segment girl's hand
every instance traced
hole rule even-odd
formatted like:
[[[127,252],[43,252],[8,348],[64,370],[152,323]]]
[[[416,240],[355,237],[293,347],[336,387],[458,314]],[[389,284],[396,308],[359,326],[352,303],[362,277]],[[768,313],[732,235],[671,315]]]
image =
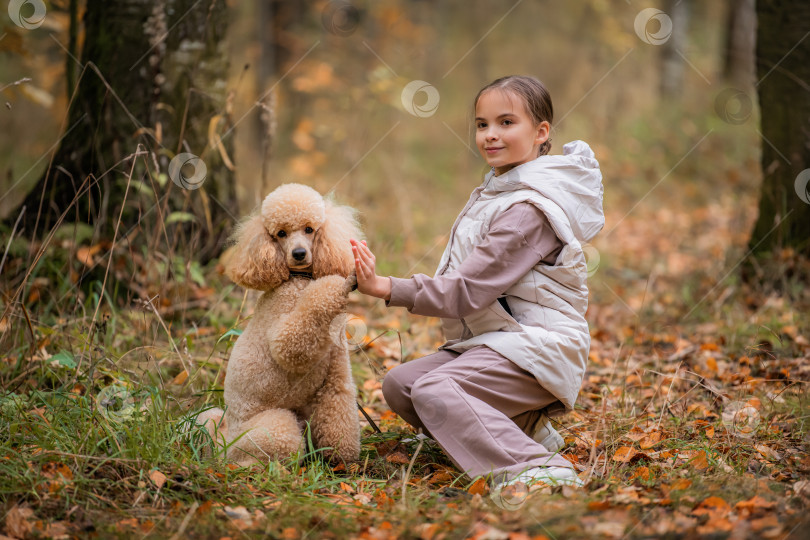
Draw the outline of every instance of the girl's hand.
[[[375,265],[376,258],[367,246],[365,241],[361,242],[352,239],[351,242],[355,263],[356,270],[358,291],[365,294],[390,301],[391,291],[391,280],[386,277],[381,277],[376,274]]]

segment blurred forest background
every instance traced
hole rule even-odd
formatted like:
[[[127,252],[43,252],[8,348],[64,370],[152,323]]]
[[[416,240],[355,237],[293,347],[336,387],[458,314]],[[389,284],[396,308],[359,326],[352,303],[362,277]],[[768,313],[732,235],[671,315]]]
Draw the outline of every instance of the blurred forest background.
[[[163,173],[158,196],[168,187],[174,210],[191,209],[206,192],[216,195],[198,215],[176,214],[167,232],[206,230],[205,211],[228,224],[252,210],[266,193],[282,182],[304,182],[357,207],[384,271],[399,275],[432,271],[453,220],[471,190],[479,183],[486,167],[474,148],[471,126],[471,101],[480,86],[505,73],[535,74],[549,86],[555,105],[553,152],[559,153],[564,142],[579,138],[591,143],[604,168],[607,226],[597,240],[600,273],[623,273],[645,282],[650,274],[677,279],[698,270],[713,279],[722,276],[726,258],[739,259],[755,219],[761,177],[753,52],[753,2],[671,2],[672,37],[660,45],[643,41],[633,27],[641,6],[631,2],[519,2],[515,4],[419,1],[354,3],[304,2],[233,3],[220,13],[217,49],[159,65],[158,53],[178,58],[189,41],[168,36],[158,47],[145,40],[151,24],[154,43],[183,12],[208,14],[193,2],[178,2],[168,20],[120,21],[120,31],[133,34],[124,50],[143,42],[145,50],[133,50],[136,66],[123,66],[130,58],[102,43],[125,80],[106,79],[122,102],[111,92],[104,96],[107,119],[125,117],[123,108],[156,93],[147,103],[149,118],[126,119],[115,135],[117,154],[104,162],[107,167],[135,151],[138,144],[160,159],[143,159],[136,167],[153,163],[152,183]],[[73,122],[64,122],[69,96],[83,65],[79,59],[84,33],[70,34],[70,5],[54,1],[37,33],[8,24],[1,44],[3,81],[31,80],[5,87],[0,153],[3,168],[1,213],[9,217],[50,166],[53,183],[84,180],[66,177],[49,158]],[[204,189],[185,193],[165,181],[167,159],[172,157],[183,129],[198,134],[187,151],[203,156],[209,170]],[[402,107],[402,88],[415,79],[436,87],[440,101],[434,114],[419,118]],[[155,204],[155,194],[139,169],[128,204],[144,214]],[[68,137],[103,138],[108,125],[83,119],[97,131],[84,130],[82,121]],[[152,9],[150,2],[121,2],[113,10]],[[114,223],[118,208],[111,204],[98,221]],[[619,293],[634,309],[640,306],[635,290]],[[644,32],[667,32],[650,20]],[[80,114],[100,116],[88,102]],[[111,182],[122,194],[126,183],[112,177]],[[209,139],[219,136],[225,144],[213,149]],[[202,245],[207,260],[219,250]],[[90,164],[82,173],[102,174]],[[36,217],[36,208],[29,204],[26,215]],[[82,78],[98,78],[89,68]],[[117,163],[120,176],[130,168]],[[86,6],[79,2],[78,22]],[[192,114],[181,107],[190,101]]]
[[[64,220],[78,234],[62,269],[76,284],[102,278],[88,270],[110,240],[120,210],[125,238],[155,251],[191,248],[185,265],[208,262],[222,251],[233,223],[252,210],[269,190],[283,182],[303,182],[357,207],[384,272],[399,275],[432,271],[455,216],[486,170],[472,143],[471,100],[481,86],[506,73],[537,75],[550,88],[555,107],[553,153],[569,140],[584,139],[593,146],[604,170],[607,225],[590,250],[599,268],[593,284],[598,295],[600,278],[623,277],[621,290],[612,290],[633,310],[640,308],[644,291],[673,282],[682,288],[695,273],[712,286],[745,255],[756,216],[762,175],[754,50],[756,17],[752,0],[704,3],[682,0],[661,3],[663,18],[635,2],[519,2],[511,4],[444,1],[211,3],[206,10],[199,2],[163,2],[132,1],[105,4],[59,1],[51,3],[36,33],[7,23],[0,44],[4,101],[0,213],[9,230],[27,202],[20,228],[30,234],[49,230],[90,174],[94,177]],[[183,150],[202,157],[208,171],[200,191],[181,190],[167,181],[168,161]],[[413,80],[434,87],[438,104],[420,112],[426,92],[411,97],[417,114],[403,107],[403,90]],[[168,263],[161,274],[140,278],[141,297],[179,269]],[[145,153],[131,167],[122,160],[140,146]],[[83,244],[94,253],[78,261],[74,255]],[[693,291],[673,291],[688,303],[696,301]],[[78,79],[79,84],[70,116],[65,113]],[[787,149],[774,149],[787,162]],[[41,210],[42,189],[50,190]],[[129,175],[131,189],[122,205]]]
[[[0,461],[10,478],[39,458],[35,447],[59,447],[61,452],[140,459],[143,448],[155,449],[147,465],[187,476],[188,448],[173,438],[129,439],[116,452],[71,449],[67,430],[59,443],[35,426],[59,408],[47,392],[70,392],[88,398],[87,432],[98,429],[92,406],[105,384],[124,384],[131,402],[139,384],[123,366],[130,362],[170,376],[149,387],[148,401],[175,413],[217,402],[230,345],[255,299],[226,281],[219,262],[234,226],[282,182],[303,182],[356,208],[382,275],[433,274],[455,217],[488,169],[473,145],[472,100],[480,87],[505,74],[535,75],[549,87],[554,105],[552,155],[570,140],[583,139],[592,146],[604,172],[606,227],[588,247],[592,365],[583,388],[575,449],[567,455],[607,482],[638,482],[639,458],[616,459],[640,410],[667,420],[671,436],[685,442],[678,459],[708,463],[690,468],[700,476],[727,468],[777,482],[804,482],[810,469],[806,456],[806,384],[810,303],[810,204],[807,133],[810,9],[800,1],[596,0],[586,2],[450,0],[327,0],[240,2],[233,0],[12,0],[0,17],[0,372],[5,397],[18,395],[29,420],[25,462]],[[360,396],[383,427],[407,429],[385,410],[378,383],[386,368],[429,352],[442,340],[436,323],[353,296]],[[708,440],[708,430],[730,398],[761,394],[762,439],[778,440],[769,451]],[[671,485],[650,451],[641,482],[667,499]],[[671,391],[689,394],[678,414],[705,413],[696,425],[669,416]],[[154,480],[147,487],[123,482],[122,489],[188,504],[181,494],[166,495]],[[18,504],[10,494],[39,490],[31,479],[8,485],[2,502]],[[50,519],[75,520],[60,510],[22,497]],[[235,500],[252,500],[248,483],[232,485]],[[810,483],[790,485],[806,505]],[[143,478],[145,463],[117,466]],[[692,500],[729,484],[720,477]],[[385,478],[385,452],[369,442],[364,451],[379,453]],[[606,416],[615,414],[616,432],[603,432]],[[160,526],[176,532],[184,512]],[[285,517],[294,529],[312,517]],[[617,517],[618,531],[636,527]],[[4,445],[21,452],[21,445],[6,437]],[[674,520],[674,530],[698,526]],[[693,375],[702,388],[690,394]],[[430,465],[416,463],[425,479]],[[81,474],[70,464],[76,487]]]

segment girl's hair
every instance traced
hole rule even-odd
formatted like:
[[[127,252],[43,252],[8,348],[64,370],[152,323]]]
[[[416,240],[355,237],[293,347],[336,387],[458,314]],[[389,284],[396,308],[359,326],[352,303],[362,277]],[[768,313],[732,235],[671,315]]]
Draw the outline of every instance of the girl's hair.
[[[492,82],[480,90],[475,98],[474,107],[476,107],[481,96],[488,91],[496,89],[513,93],[524,101],[527,112],[537,125],[544,121],[551,123],[553,118],[553,109],[550,95],[544,84],[534,77],[513,75],[500,78]],[[538,156],[547,155],[552,147],[550,138],[539,147]]]

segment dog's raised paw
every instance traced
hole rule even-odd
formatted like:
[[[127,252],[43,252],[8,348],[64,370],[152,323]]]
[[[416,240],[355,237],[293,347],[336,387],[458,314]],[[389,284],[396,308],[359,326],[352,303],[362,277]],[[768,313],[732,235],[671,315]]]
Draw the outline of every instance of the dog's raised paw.
[[[346,283],[347,293],[357,290],[358,284],[356,275],[353,271],[346,279]]]

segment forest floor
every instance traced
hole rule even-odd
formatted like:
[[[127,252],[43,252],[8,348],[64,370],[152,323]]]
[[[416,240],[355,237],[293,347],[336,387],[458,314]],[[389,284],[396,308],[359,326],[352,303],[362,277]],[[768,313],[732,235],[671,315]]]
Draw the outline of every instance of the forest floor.
[[[432,352],[442,341],[438,320],[415,317],[352,293],[348,334],[359,401],[382,432],[376,432],[361,414],[362,452],[359,463],[331,468],[313,451],[302,459],[243,468],[203,455],[204,434],[188,429],[188,416],[209,405],[220,405],[228,356],[256,297],[227,284],[216,272],[164,285],[186,290],[185,314],[172,304],[114,309],[109,302],[94,316],[98,296],[87,298],[85,312],[37,315],[36,307],[70,292],[70,285],[57,284],[58,296],[42,281],[26,297],[31,312],[0,321],[1,330],[17,346],[0,355],[0,494],[3,534],[15,538],[146,538],[475,538],[479,539],[636,538],[772,538],[796,540],[810,536],[810,442],[807,385],[810,380],[810,330],[807,292],[799,287],[794,300],[742,284],[718,262],[713,238],[744,229],[714,210],[690,215],[696,226],[652,240],[643,215],[627,221],[621,243],[602,248],[602,264],[593,275],[589,319],[593,336],[588,369],[575,410],[553,421],[567,443],[562,452],[586,483],[584,487],[519,486],[501,498],[492,498],[486,480],[461,474],[434,443],[414,441],[412,429],[386,407],[381,390],[382,377],[394,365]],[[677,254],[678,234],[695,237],[701,223],[720,233],[704,238],[690,255]],[[85,263],[92,254],[79,252],[76,256]]]

